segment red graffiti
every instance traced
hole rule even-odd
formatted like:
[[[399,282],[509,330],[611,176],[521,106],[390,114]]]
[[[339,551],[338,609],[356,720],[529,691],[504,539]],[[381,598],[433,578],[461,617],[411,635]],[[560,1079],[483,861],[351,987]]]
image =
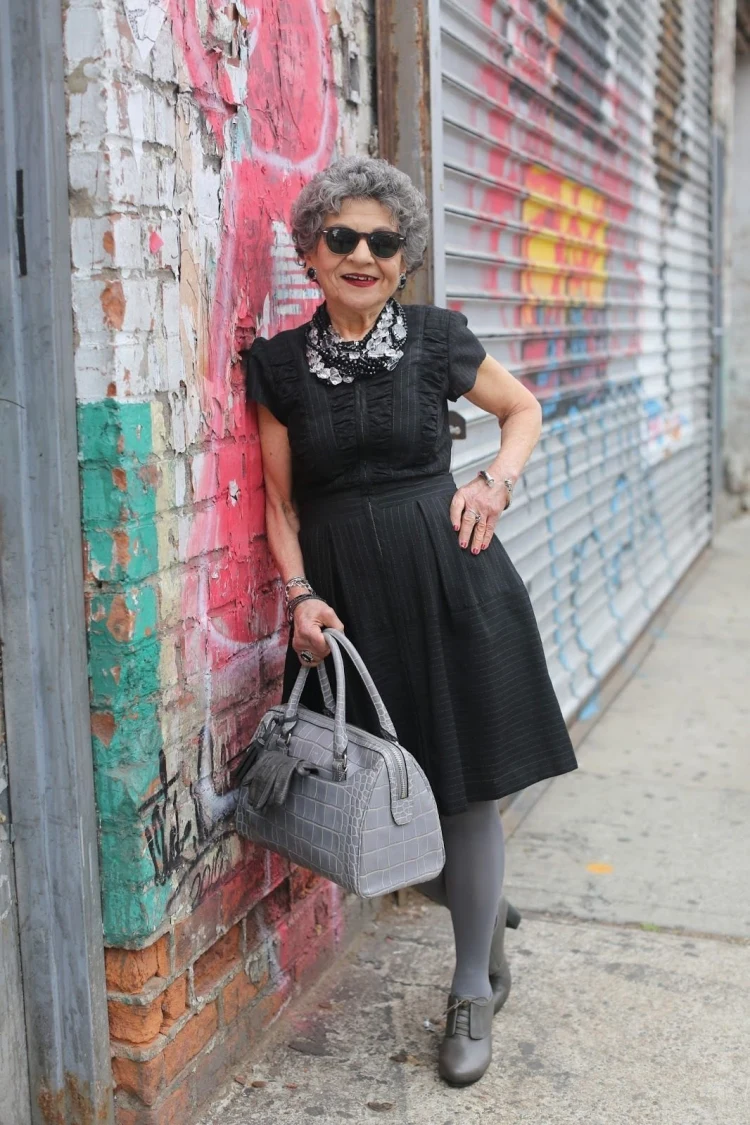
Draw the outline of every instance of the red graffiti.
[[[195,507],[186,556],[201,559],[201,570],[183,588],[183,620],[192,623],[193,638],[185,652],[186,675],[202,674],[212,712],[225,706],[244,689],[246,698],[252,694],[260,656],[253,642],[276,631],[280,623],[278,597],[266,589],[274,572],[262,536],[264,521],[263,489],[257,435],[242,393],[242,374],[234,360],[239,347],[248,343],[260,321],[270,334],[309,317],[315,296],[286,270],[292,296],[277,284],[280,257],[287,248],[290,207],[305,182],[331,160],[337,127],[327,23],[320,0],[261,0],[251,8],[230,8],[211,0],[196,13],[196,0],[170,0],[169,11],[194,93],[223,157],[221,229],[200,393],[204,440],[191,468]],[[235,20],[228,45],[228,12]]]

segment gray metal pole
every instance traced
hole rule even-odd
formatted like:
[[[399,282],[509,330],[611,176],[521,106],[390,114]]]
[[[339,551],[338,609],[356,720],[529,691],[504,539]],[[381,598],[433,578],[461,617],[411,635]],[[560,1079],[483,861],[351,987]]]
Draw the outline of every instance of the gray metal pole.
[[[7,745],[31,1097],[31,1122],[76,1125],[85,1121],[112,1122],[112,1103],[86,661],[77,458],[61,5],[56,0],[4,0],[0,5],[0,89],[5,127],[0,163],[0,632],[2,642]]]

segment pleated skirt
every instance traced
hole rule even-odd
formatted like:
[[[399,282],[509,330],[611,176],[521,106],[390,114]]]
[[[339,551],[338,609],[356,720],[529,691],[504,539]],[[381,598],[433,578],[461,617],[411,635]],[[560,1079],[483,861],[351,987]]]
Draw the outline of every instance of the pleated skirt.
[[[325,496],[301,504],[300,541],[307,576],[317,592],[335,609],[372,674],[402,743],[423,767],[443,816],[462,812],[470,802],[498,799],[539,781],[577,768],[570,739],[550,680],[536,621],[525,586],[496,535],[487,550],[475,556],[459,547],[448,509],[457,485],[449,473]],[[376,712],[347,656],[347,721],[377,734]],[[309,675],[302,703],[316,710],[323,709],[317,675]],[[290,644],[285,670],[284,699],[288,697],[301,665]],[[329,657],[327,666],[333,682],[334,671]]]

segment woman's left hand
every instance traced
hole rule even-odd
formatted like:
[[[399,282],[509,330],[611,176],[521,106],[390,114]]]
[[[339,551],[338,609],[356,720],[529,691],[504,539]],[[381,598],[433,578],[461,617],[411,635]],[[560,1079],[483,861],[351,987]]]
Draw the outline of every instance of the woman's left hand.
[[[470,546],[472,553],[477,554],[488,547],[492,539],[497,521],[507,505],[508,492],[506,487],[501,481],[490,487],[481,477],[456,490],[450,508],[450,514],[453,526],[458,533],[460,547],[464,549]]]

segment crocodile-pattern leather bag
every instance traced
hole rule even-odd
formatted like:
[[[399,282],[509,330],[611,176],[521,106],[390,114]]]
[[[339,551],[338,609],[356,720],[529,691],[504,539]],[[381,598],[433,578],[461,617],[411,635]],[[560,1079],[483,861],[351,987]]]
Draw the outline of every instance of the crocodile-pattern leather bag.
[[[323,665],[318,668],[327,714],[318,714],[299,705],[308,670],[302,667],[287,704],[272,708],[263,716],[239,774],[241,781],[237,811],[237,829],[244,836],[320,874],[361,897],[369,898],[437,877],[443,867],[445,858],[438,812],[428,781],[415,759],[398,744],[396,732],[373,681],[355,647],[340,631],[325,629],[337,676],[335,701]],[[380,737],[345,723],[345,679],[341,647],[348,652],[375,706],[380,726]]]

